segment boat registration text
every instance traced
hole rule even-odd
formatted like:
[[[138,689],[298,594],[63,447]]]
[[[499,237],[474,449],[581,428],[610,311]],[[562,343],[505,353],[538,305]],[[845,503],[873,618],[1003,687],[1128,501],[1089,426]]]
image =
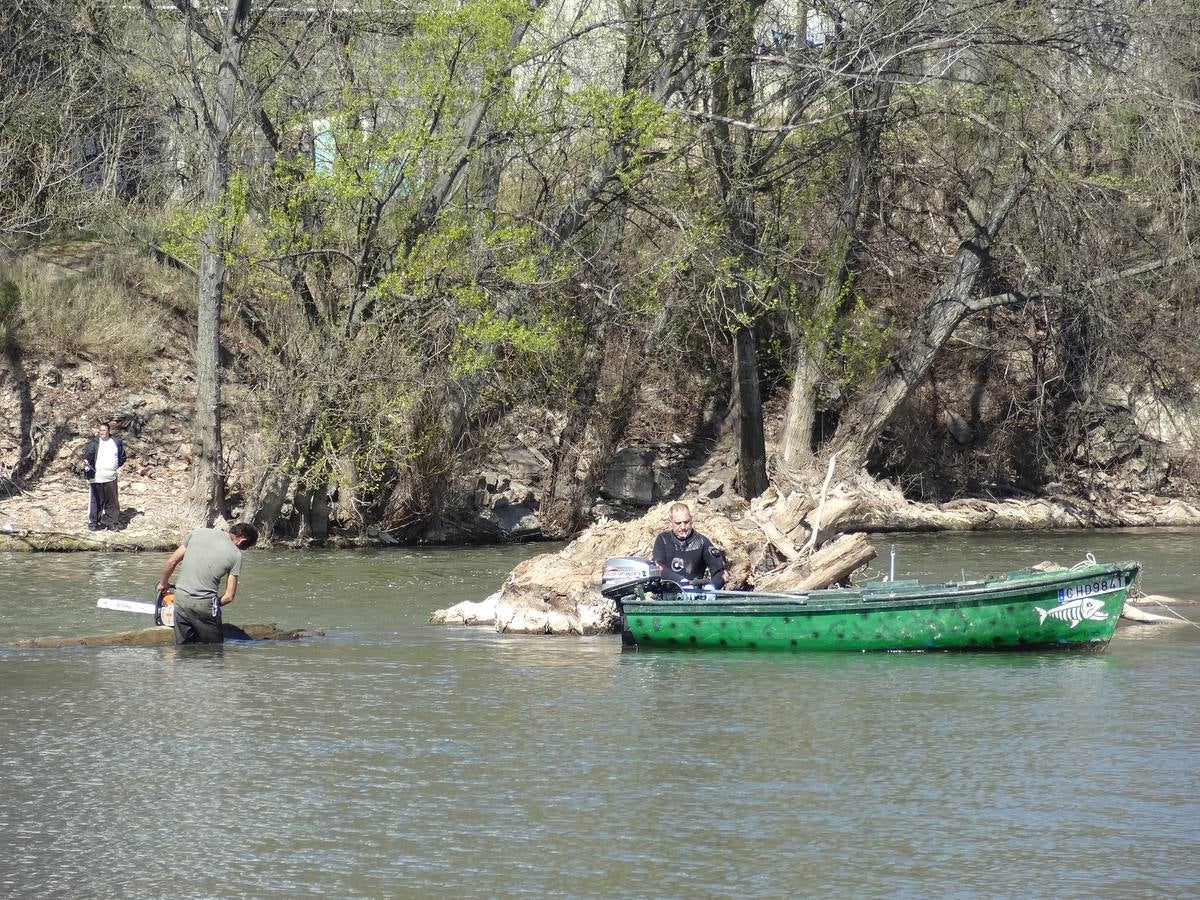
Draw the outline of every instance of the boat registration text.
[[[1085,583],[1061,588],[1057,591],[1059,603],[1076,599],[1110,593],[1124,589],[1125,585],[1123,578],[1119,576],[1110,576]]]

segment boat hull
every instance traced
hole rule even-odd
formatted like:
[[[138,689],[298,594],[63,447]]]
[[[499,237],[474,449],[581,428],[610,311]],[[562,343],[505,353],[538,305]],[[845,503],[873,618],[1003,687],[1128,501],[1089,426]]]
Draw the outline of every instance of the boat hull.
[[[660,595],[641,587],[618,599],[626,647],[816,651],[917,651],[934,650],[1103,649],[1112,637],[1125,600],[1140,570],[1137,563],[1118,563],[1052,573],[1024,572],[985,582],[937,585],[895,584],[868,588],[772,594],[726,592],[688,593],[660,584]]]

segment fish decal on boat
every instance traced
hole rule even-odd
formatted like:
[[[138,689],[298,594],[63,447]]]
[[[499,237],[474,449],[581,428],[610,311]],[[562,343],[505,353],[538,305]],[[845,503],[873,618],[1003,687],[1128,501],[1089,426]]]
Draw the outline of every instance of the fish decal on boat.
[[[1103,612],[1103,601],[1092,597],[1082,597],[1063,602],[1048,611],[1039,607],[1033,607],[1039,615],[1039,625],[1043,624],[1048,616],[1069,623],[1072,629],[1084,620],[1103,621],[1108,620],[1108,614]]]

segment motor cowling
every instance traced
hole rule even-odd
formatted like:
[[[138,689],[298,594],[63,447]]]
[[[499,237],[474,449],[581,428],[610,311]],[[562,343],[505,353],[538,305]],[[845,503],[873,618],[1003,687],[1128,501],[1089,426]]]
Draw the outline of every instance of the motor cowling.
[[[601,582],[601,587],[606,588],[636,580],[659,575],[660,571],[656,563],[648,559],[637,557],[617,557],[605,560],[602,567]]]

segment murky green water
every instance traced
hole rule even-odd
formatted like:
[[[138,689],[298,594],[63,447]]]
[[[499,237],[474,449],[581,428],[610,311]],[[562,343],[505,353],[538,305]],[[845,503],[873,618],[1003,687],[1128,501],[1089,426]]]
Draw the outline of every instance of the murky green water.
[[[1200,893],[1200,806],[1196,794],[1200,715],[1192,696],[1200,677],[1200,628],[1123,628],[1103,655],[801,655],[621,653],[619,638],[534,638],[424,625],[429,610],[493,591],[513,564],[537,548],[250,554],[230,620],[328,629],[327,636],[296,642],[201,648],[0,650],[0,894],[22,897],[508,896],[1181,897]],[[1141,559],[1146,591],[1200,598],[1200,532],[1155,532],[881,537],[879,570],[897,545],[896,577],[947,578],[999,572],[1047,559]],[[163,555],[0,555],[0,639],[99,632],[144,624],[144,617],[94,609],[96,596],[148,596]]]

